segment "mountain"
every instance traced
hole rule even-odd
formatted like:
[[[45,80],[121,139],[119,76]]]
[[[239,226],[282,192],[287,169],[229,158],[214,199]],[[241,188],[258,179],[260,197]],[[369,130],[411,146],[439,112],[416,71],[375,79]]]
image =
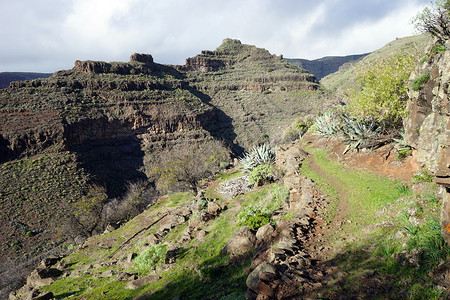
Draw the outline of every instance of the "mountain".
[[[323,78],[332,73],[338,71],[341,66],[348,63],[352,63],[358,61],[370,53],[355,55],[341,56],[331,56],[325,57],[318,59],[312,60],[292,58],[285,58],[290,63],[307,70],[315,76],[319,81]]]
[[[18,81],[31,80],[41,78],[46,78],[50,77],[53,73],[42,73],[22,72],[0,72],[0,89],[5,88],[7,88],[12,81]]]
[[[4,246],[1,250],[1,263],[6,263],[6,258],[33,258],[53,247],[64,244],[67,234],[63,230],[72,211],[91,204],[78,204],[91,199],[122,199],[133,184],[143,181],[148,182],[149,188],[154,186],[151,171],[158,161],[164,161],[172,149],[182,144],[200,144],[212,139],[220,140],[238,156],[247,148],[259,143],[267,142],[295,119],[318,111],[325,98],[314,76],[263,49],[243,44],[239,40],[226,39],[215,51],[208,50],[187,60],[184,66],[172,66],[155,63],[150,54],[133,54],[128,62],[76,61],[72,69],[56,72],[48,78],[12,82],[8,88],[0,90],[0,192],[2,209],[0,214],[0,241]]]

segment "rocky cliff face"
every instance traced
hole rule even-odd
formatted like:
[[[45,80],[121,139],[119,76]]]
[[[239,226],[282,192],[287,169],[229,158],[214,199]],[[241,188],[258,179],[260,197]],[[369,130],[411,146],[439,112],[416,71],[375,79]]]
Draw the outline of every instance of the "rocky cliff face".
[[[0,90],[0,232],[0,243],[6,246],[1,251],[1,258],[32,256],[54,241],[52,233],[57,231],[72,203],[89,193],[91,188],[98,185],[105,187],[109,197],[120,197],[126,191],[127,185],[140,179],[148,180],[146,172],[153,161],[162,159],[161,154],[182,141],[195,142],[213,138],[224,140],[238,155],[245,147],[270,140],[270,136],[298,117],[320,108],[321,94],[314,76],[257,47],[243,44],[239,41],[227,39],[215,51],[203,51],[196,57],[187,59],[185,66],[168,66],[155,63],[149,54],[133,54],[128,62],[76,61],[72,69],[57,72],[47,79],[12,82],[8,88]],[[10,224],[26,224],[18,229]],[[29,237],[27,232],[40,232]],[[44,237],[41,229],[47,232]]]
[[[436,182],[444,187],[446,196],[444,202],[442,218],[443,233],[447,243],[450,243],[450,198],[449,194],[450,188],[450,108],[449,95],[450,91],[449,87],[450,79],[450,59],[449,42],[446,46],[448,50],[442,51],[437,50],[435,42],[428,46],[428,55],[411,75],[411,80],[417,82],[417,78],[429,78],[420,88],[410,89],[410,100],[408,103],[409,116],[405,119],[405,140],[417,150],[417,158],[419,162],[436,176]]]

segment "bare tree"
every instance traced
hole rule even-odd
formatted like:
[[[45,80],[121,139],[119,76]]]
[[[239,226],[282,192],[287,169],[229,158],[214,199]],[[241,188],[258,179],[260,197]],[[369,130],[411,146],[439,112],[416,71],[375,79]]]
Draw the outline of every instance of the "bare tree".
[[[213,140],[208,140],[200,142],[191,142],[185,141],[177,144],[169,150],[150,166],[149,177],[156,180],[158,188],[172,191],[176,189],[189,189],[196,193],[201,180],[209,176],[218,172],[220,168],[221,162],[228,162],[230,158],[230,152],[221,141]]]
[[[420,32],[425,33],[429,33],[433,36],[437,37],[440,42],[444,42],[450,38],[450,16],[449,12],[450,8],[450,0],[439,0],[432,2],[434,7],[430,8],[426,8],[414,18],[413,22],[416,28]]]

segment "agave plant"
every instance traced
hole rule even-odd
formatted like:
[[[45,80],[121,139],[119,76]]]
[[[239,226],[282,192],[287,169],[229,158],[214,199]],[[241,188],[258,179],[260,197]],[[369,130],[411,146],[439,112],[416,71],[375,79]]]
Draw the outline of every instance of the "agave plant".
[[[321,135],[323,135],[327,137],[329,137],[337,135],[340,131],[339,118],[336,117],[332,112],[328,111],[321,115],[322,116],[317,117],[314,123],[315,130]]]
[[[246,170],[250,171],[254,168],[260,165],[265,164],[271,164],[275,162],[275,151],[266,144],[261,145],[253,147],[251,151],[245,154],[239,161],[244,168]]]
[[[381,129],[378,125],[374,120],[359,120],[354,117],[346,115],[342,115],[342,123],[343,121],[342,131],[344,135],[344,140],[348,145],[345,152],[352,148],[364,148],[368,147],[370,141],[381,135]]]

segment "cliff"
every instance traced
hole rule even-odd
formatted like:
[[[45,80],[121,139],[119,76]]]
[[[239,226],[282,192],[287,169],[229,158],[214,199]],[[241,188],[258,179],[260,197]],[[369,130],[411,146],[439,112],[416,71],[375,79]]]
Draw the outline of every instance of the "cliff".
[[[409,116],[404,120],[405,132],[405,140],[417,150],[417,159],[420,164],[431,172],[436,176],[436,182],[443,186],[444,202],[442,217],[443,234],[448,244],[450,241],[450,199],[449,195],[450,187],[450,103],[448,98],[450,77],[450,52],[448,51],[450,44],[447,43],[444,49],[434,41],[428,45],[428,54],[422,61],[411,75],[411,80],[414,84],[412,89],[409,92],[410,100],[407,105],[408,105]]]

